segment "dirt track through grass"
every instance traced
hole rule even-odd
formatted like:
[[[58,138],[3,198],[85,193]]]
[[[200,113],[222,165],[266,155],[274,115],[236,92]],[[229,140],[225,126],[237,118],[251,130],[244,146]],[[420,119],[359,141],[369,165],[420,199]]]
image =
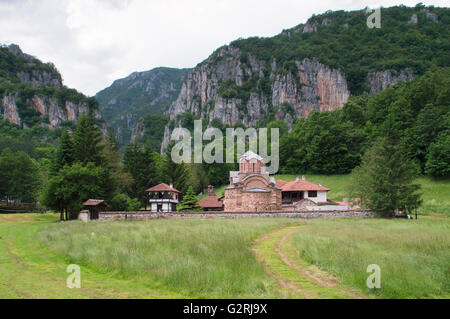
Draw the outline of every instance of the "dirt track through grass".
[[[307,263],[300,258],[297,250],[293,247],[291,236],[302,229],[303,225],[298,226],[291,226],[277,230],[262,237],[254,246],[253,250],[258,261],[264,265],[266,271],[280,287],[284,289],[286,296],[305,299],[328,298],[363,298],[360,293],[341,284],[338,279],[314,266]]]

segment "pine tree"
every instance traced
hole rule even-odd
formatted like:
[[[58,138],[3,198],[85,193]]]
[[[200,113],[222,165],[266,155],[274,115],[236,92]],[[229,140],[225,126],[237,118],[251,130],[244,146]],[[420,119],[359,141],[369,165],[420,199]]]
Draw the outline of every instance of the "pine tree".
[[[72,139],[67,129],[63,131],[60,144],[56,151],[55,157],[51,167],[51,175],[56,175],[58,171],[66,165],[72,165],[74,158],[74,149]]]
[[[159,176],[157,175],[156,166],[154,159],[154,152],[149,144],[144,147],[136,144],[130,144],[127,148],[124,157],[124,169],[132,176],[133,180],[129,189],[129,195],[134,198],[138,198],[144,206],[147,204],[147,197],[146,190],[159,182]]]
[[[198,200],[197,196],[196,196],[192,186],[189,186],[187,191],[177,208],[178,211],[198,211],[202,209],[200,207],[196,207],[198,204]]]
[[[438,137],[435,142],[430,145],[428,152],[426,165],[425,172],[430,175],[436,178],[445,178],[450,177],[450,134],[447,132],[442,132]]]
[[[85,165],[85,164],[91,162],[98,166],[102,166],[105,165],[105,159],[102,153],[104,146],[102,142],[103,138],[101,131],[96,125],[94,117],[91,115],[86,116],[82,116],[77,125],[73,137],[73,146],[74,152],[73,154],[75,162],[79,162]]]
[[[386,137],[380,139],[364,154],[361,166],[354,169],[352,179],[352,196],[359,198],[364,202],[368,199],[368,208],[386,217],[393,217],[397,210],[411,213],[420,206],[421,202],[419,191],[420,186],[412,183],[414,179],[418,174],[420,169],[405,154],[404,149],[398,146],[394,139]]]
[[[184,163],[176,163],[172,161],[171,154],[174,143],[171,143],[166,150],[165,154],[162,159],[161,166],[161,179],[167,183],[173,184],[175,188],[184,193],[188,190],[188,184],[190,173],[186,164]]]

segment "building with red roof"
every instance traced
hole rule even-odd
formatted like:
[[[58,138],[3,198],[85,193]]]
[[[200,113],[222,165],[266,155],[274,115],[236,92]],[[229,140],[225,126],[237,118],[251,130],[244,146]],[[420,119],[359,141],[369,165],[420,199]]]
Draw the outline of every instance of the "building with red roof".
[[[214,187],[210,185],[209,187],[208,185],[208,197],[203,199],[199,201],[199,205],[198,206],[202,207],[204,211],[222,211],[223,209],[223,196],[221,197],[215,195],[214,191]]]
[[[224,203],[225,211],[234,212],[290,211],[303,210],[318,210],[343,209],[348,207],[339,203],[328,200],[327,195],[330,189],[320,185],[309,182],[304,175],[301,179],[297,177],[295,181],[288,182],[281,180],[276,180],[268,174],[265,165],[264,158],[250,151],[240,157],[239,166],[240,170],[230,172],[230,184],[225,190]]]
[[[155,186],[145,191],[149,193],[150,210],[154,212],[171,212],[176,211],[177,203],[178,205],[180,191],[174,188],[172,184],[170,185],[164,183]]]
[[[315,203],[327,203],[327,194],[330,189],[310,182],[306,180],[305,176],[303,176],[302,179],[296,178],[296,180],[291,182],[286,182],[279,180],[276,182],[277,186],[281,188],[282,192],[282,204],[292,204],[299,201],[304,199],[308,199]]]

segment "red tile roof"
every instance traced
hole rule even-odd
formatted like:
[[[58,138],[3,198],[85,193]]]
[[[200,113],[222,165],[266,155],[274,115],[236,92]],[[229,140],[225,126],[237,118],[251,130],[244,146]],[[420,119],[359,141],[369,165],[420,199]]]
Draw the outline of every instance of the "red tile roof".
[[[204,199],[203,199],[199,202],[199,206],[203,207],[204,208],[222,208],[223,206],[223,205],[222,201],[218,200],[221,198],[217,196],[210,196]]]
[[[330,191],[331,189],[318,185],[312,183],[305,180],[298,180],[291,182],[286,182],[278,180],[276,183],[277,186],[282,185],[281,188],[283,192],[296,191]]]
[[[284,186],[287,182],[280,180],[276,180],[276,187],[281,188]]]
[[[160,192],[167,191],[179,193],[181,192],[167,184],[163,183],[160,184],[155,186],[151,188],[146,190],[146,192]]]

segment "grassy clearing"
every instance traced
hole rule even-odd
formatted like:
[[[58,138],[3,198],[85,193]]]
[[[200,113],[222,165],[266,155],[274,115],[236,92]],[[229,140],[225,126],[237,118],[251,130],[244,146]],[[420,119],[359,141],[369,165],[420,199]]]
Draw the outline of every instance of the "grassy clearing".
[[[59,216],[47,214],[19,214],[17,215],[0,215],[0,299],[9,298],[26,299],[41,298],[59,299],[130,298],[183,298],[183,295],[168,291],[165,287],[155,284],[151,287],[142,285],[138,282],[131,280],[120,280],[108,274],[102,273],[88,267],[82,267],[82,289],[70,289],[65,286],[68,274],[66,271],[68,264],[64,259],[38,244],[36,236],[37,231],[46,225],[55,224]]]
[[[445,216],[450,217],[450,180],[435,180],[428,177],[421,177],[416,180],[417,183],[421,185],[423,196],[422,195],[423,204],[419,211],[419,214],[424,215],[428,215]],[[331,189],[328,196],[332,200],[341,201],[345,197],[349,197],[349,191],[351,182],[350,175],[306,175],[307,180],[317,184],[321,184]],[[275,178],[287,181],[293,181],[298,175],[279,175]]]
[[[87,224],[77,222],[59,223],[57,215],[28,214],[24,215],[0,215],[0,298],[261,298],[350,298],[359,296],[380,298],[450,298],[450,219],[421,218],[417,221],[368,219],[336,219],[302,220],[271,219],[157,220],[145,222],[94,222]],[[374,292],[367,289],[365,283],[368,276],[366,269],[369,264],[379,264],[382,270],[382,288]],[[82,270],[82,290],[66,288],[67,266],[72,263],[79,264]],[[279,285],[281,278],[288,286]],[[251,252],[255,246],[257,253]],[[334,285],[322,285],[329,282]]]
[[[360,220],[356,219],[348,220],[327,220],[311,220],[298,232],[293,235],[293,244],[298,249],[300,258],[309,263],[314,264],[340,278],[343,283],[356,288],[370,295],[383,298],[450,298],[450,222],[446,219],[422,219],[417,221],[397,220]],[[370,290],[365,286],[368,275],[366,269],[369,264],[378,264],[381,268],[381,289]]]
[[[254,241],[265,233],[297,221],[292,220],[274,219],[204,220],[196,219],[194,220],[156,220],[145,222],[94,222],[87,224],[76,222],[51,225],[39,232],[39,241],[64,258],[67,264],[74,263],[87,266],[100,272],[106,273],[116,278],[139,281],[142,285],[154,285],[155,281],[171,291],[195,298],[262,298],[283,296],[271,284],[271,280],[262,267],[255,259],[251,251]]]

